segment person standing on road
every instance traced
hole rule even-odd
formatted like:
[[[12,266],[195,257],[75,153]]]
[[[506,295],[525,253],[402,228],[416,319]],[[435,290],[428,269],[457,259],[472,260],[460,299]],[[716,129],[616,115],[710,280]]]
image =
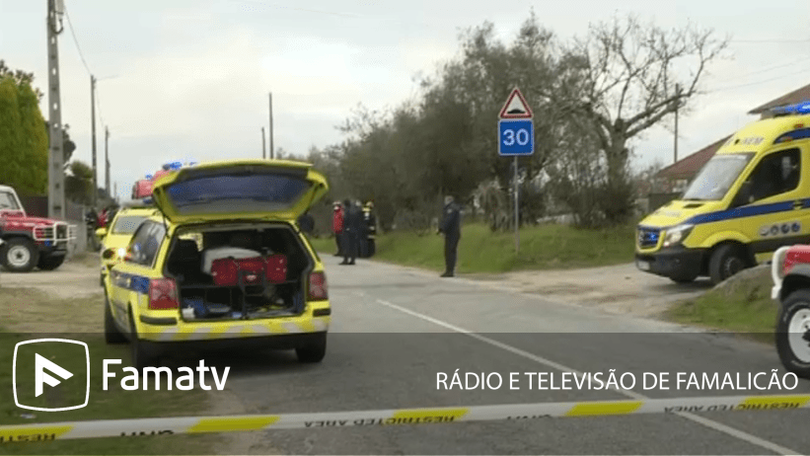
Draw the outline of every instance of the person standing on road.
[[[460,208],[454,201],[453,196],[446,196],[441,220],[438,231],[444,235],[445,242],[444,253],[446,267],[444,272],[440,277],[454,277],[457,255],[457,248],[461,237],[460,226],[461,223]]]
[[[333,234],[334,232],[337,247],[337,251],[334,256],[343,256],[344,252],[343,244],[345,243],[343,239],[344,235],[343,231],[344,223],[344,209],[338,201],[335,201],[333,211]]]
[[[344,258],[342,265],[354,265],[357,256],[359,245],[359,236],[362,220],[362,216],[356,204],[347,198],[344,202],[344,218],[343,231],[345,235],[343,240]]]

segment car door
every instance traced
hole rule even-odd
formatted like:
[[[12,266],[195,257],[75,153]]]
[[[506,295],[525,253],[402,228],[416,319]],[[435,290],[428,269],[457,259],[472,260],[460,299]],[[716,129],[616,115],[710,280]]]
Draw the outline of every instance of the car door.
[[[808,221],[810,214],[810,207],[808,201],[810,182],[806,176],[809,161],[807,147],[798,147],[794,146],[772,151],[763,156],[751,171],[736,198],[732,213],[738,218],[737,227],[751,242],[751,250],[758,261],[766,261],[779,246],[793,244],[807,239],[810,232]]]
[[[130,326],[128,309],[129,305],[138,306],[146,302],[150,278],[158,277],[162,274],[156,268],[157,259],[166,237],[166,226],[150,219],[141,224],[135,232],[127,248],[124,261],[113,267],[110,273],[112,312],[118,326],[125,331],[129,331]]]

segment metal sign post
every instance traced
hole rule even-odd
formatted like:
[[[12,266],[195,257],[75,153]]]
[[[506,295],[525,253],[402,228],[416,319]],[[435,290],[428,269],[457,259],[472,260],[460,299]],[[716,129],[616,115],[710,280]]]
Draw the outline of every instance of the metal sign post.
[[[534,151],[534,140],[533,115],[520,90],[515,87],[500,112],[499,131],[499,156],[514,156],[514,189],[515,243],[516,253],[519,252],[519,187],[518,156],[531,156]]]

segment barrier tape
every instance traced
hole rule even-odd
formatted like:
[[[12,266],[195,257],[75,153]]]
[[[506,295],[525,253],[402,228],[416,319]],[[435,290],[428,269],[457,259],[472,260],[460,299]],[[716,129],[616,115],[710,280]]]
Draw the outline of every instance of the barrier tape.
[[[518,420],[563,417],[577,417],[664,413],[763,410],[793,410],[809,407],[810,395],[785,395],[781,396],[751,396],[653,399],[641,401],[605,401],[491,405],[463,407],[427,408],[294,414],[150,418],[69,422],[0,426],[0,443],[31,442],[92,438],[236,432],[282,429],[303,429],[456,423],[460,422]]]

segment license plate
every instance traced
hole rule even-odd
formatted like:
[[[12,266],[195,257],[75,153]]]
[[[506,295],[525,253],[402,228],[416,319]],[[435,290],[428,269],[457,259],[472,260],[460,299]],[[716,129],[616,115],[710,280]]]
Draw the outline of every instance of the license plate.
[[[637,261],[637,265],[638,269],[645,271],[651,270],[650,269],[650,263],[645,261]]]

